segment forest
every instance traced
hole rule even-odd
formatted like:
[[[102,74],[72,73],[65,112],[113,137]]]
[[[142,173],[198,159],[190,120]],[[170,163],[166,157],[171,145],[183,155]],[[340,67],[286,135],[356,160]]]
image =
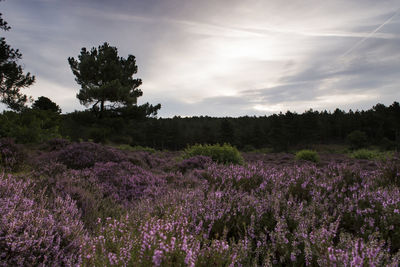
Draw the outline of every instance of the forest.
[[[145,117],[147,106],[126,114],[116,111],[106,111],[101,118],[92,111],[77,111],[66,114],[60,114],[59,107],[48,98],[44,105],[36,101],[32,108],[26,109],[21,112],[5,111],[0,115],[0,137],[13,137],[17,143],[30,143],[41,142],[54,138],[64,138],[74,141],[84,140],[107,144],[122,144],[137,146],[149,147],[160,150],[180,150],[195,144],[218,144],[228,143],[235,146],[244,151],[249,151],[266,148],[273,152],[287,151],[304,148],[315,145],[346,145],[358,148],[373,146],[385,150],[394,150],[399,148],[400,122],[400,107],[398,102],[394,102],[389,106],[378,104],[368,110],[347,112],[337,109],[333,112],[322,112],[310,110],[300,114],[289,112],[259,117],[217,118],[205,116],[184,118],[180,117],[167,118]]]
[[[128,120],[113,118],[112,116],[98,120],[84,112],[77,112],[63,116],[60,131],[63,136],[68,136],[74,140],[89,139],[102,142],[125,143],[134,146],[147,146],[157,149],[180,150],[197,143],[204,144],[229,143],[245,151],[263,148],[269,148],[273,151],[288,151],[295,148],[300,148],[315,144],[347,144],[354,145],[358,148],[373,145],[386,149],[394,149],[399,147],[400,121],[400,107],[398,101],[387,107],[382,104],[378,104],[369,110],[363,111],[347,112],[337,109],[333,112],[321,112],[310,110],[300,114],[289,112],[260,117],[216,118],[206,116],[183,118],[179,117],[169,118],[151,118],[144,120]],[[68,131],[68,129],[81,129],[78,131]],[[74,132],[81,135],[74,135]]]

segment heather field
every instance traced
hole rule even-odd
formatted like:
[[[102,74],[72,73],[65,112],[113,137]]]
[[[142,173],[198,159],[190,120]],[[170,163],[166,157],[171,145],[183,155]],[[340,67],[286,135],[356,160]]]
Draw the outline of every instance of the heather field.
[[[88,142],[74,143],[59,139],[34,147],[16,145],[9,138],[0,141],[0,266],[398,266],[400,261],[400,162],[396,153],[384,159],[360,160],[342,154],[320,153],[318,162],[296,160],[293,154],[242,153],[243,159],[236,164],[224,163],[206,156],[185,157],[182,152],[161,152],[148,149],[119,149]]]

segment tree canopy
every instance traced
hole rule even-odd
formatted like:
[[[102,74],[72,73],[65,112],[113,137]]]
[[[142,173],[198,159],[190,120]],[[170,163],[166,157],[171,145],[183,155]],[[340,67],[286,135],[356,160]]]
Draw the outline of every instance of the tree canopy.
[[[89,52],[86,48],[82,48],[80,54],[77,59],[69,56],[68,61],[76,81],[81,87],[77,97],[82,105],[92,105],[92,110],[100,110],[102,113],[106,108],[105,104],[109,103],[111,107],[115,108],[122,107],[131,107],[137,105],[137,98],[143,95],[142,91],[138,88],[142,83],[141,79],[134,79],[133,75],[137,73],[137,67],[135,58],[132,54],[125,58],[118,56],[117,48],[111,46],[106,42],[97,48],[93,47]]]
[[[35,109],[42,110],[46,110],[51,111],[55,113],[61,113],[61,110],[59,106],[48,98],[44,96],[40,96],[32,105],[32,108]]]
[[[29,73],[23,75],[23,70],[22,66],[18,65],[18,60],[22,58],[22,54],[16,49],[11,48],[6,42],[4,37],[0,37],[0,101],[6,104],[10,108],[17,111],[21,110],[25,105],[28,99],[28,97],[20,92],[21,88],[27,87],[33,84],[36,78]],[[10,28],[7,23],[7,22],[3,20],[1,12],[0,15],[0,29],[6,31],[10,30]]]

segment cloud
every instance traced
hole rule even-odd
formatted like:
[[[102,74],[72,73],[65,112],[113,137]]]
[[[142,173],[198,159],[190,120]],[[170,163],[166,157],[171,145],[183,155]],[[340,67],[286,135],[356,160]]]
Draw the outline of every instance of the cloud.
[[[79,100],[75,97],[79,90],[71,87],[61,85],[58,83],[48,80],[39,77],[34,85],[28,88],[23,90],[23,93],[32,96],[35,100],[41,96],[45,96],[49,98],[54,102],[58,104],[61,108],[63,113],[72,112],[76,110],[83,110],[85,107],[79,104]]]
[[[388,104],[399,99],[400,95],[396,90],[400,83],[400,16],[394,13],[400,7],[396,0],[375,1],[371,0],[301,1],[245,1],[233,0],[228,3],[222,1],[170,0],[126,1],[120,0],[110,1],[102,0],[72,1],[30,0],[10,1],[1,2],[5,19],[14,27],[6,35],[8,43],[22,50],[25,70],[35,74],[38,78],[36,85],[28,90],[35,96],[48,94],[67,112],[81,107],[75,97],[79,89],[66,61],[69,56],[77,56],[82,47],[96,47],[106,41],[117,47],[122,56],[135,55],[139,69],[137,77],[142,78],[144,95],[138,102],[162,103],[163,108],[159,111],[160,116],[186,115],[238,116],[247,115],[259,115],[288,109],[301,112],[309,108],[349,107],[355,109],[368,108],[379,101]]]

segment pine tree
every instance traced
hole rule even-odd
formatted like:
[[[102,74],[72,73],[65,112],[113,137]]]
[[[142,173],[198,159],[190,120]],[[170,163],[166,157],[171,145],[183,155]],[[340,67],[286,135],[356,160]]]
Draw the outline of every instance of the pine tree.
[[[6,42],[4,37],[0,37],[0,101],[7,105],[11,109],[16,111],[20,111],[25,105],[28,99],[28,97],[20,92],[21,88],[27,87],[33,84],[35,80],[35,76],[31,76],[29,72],[27,74],[23,74],[23,70],[22,66],[18,65],[18,60],[22,58],[22,54],[16,49],[11,48]],[[11,30],[7,22],[3,20],[1,12],[0,15],[0,29],[6,31]]]

